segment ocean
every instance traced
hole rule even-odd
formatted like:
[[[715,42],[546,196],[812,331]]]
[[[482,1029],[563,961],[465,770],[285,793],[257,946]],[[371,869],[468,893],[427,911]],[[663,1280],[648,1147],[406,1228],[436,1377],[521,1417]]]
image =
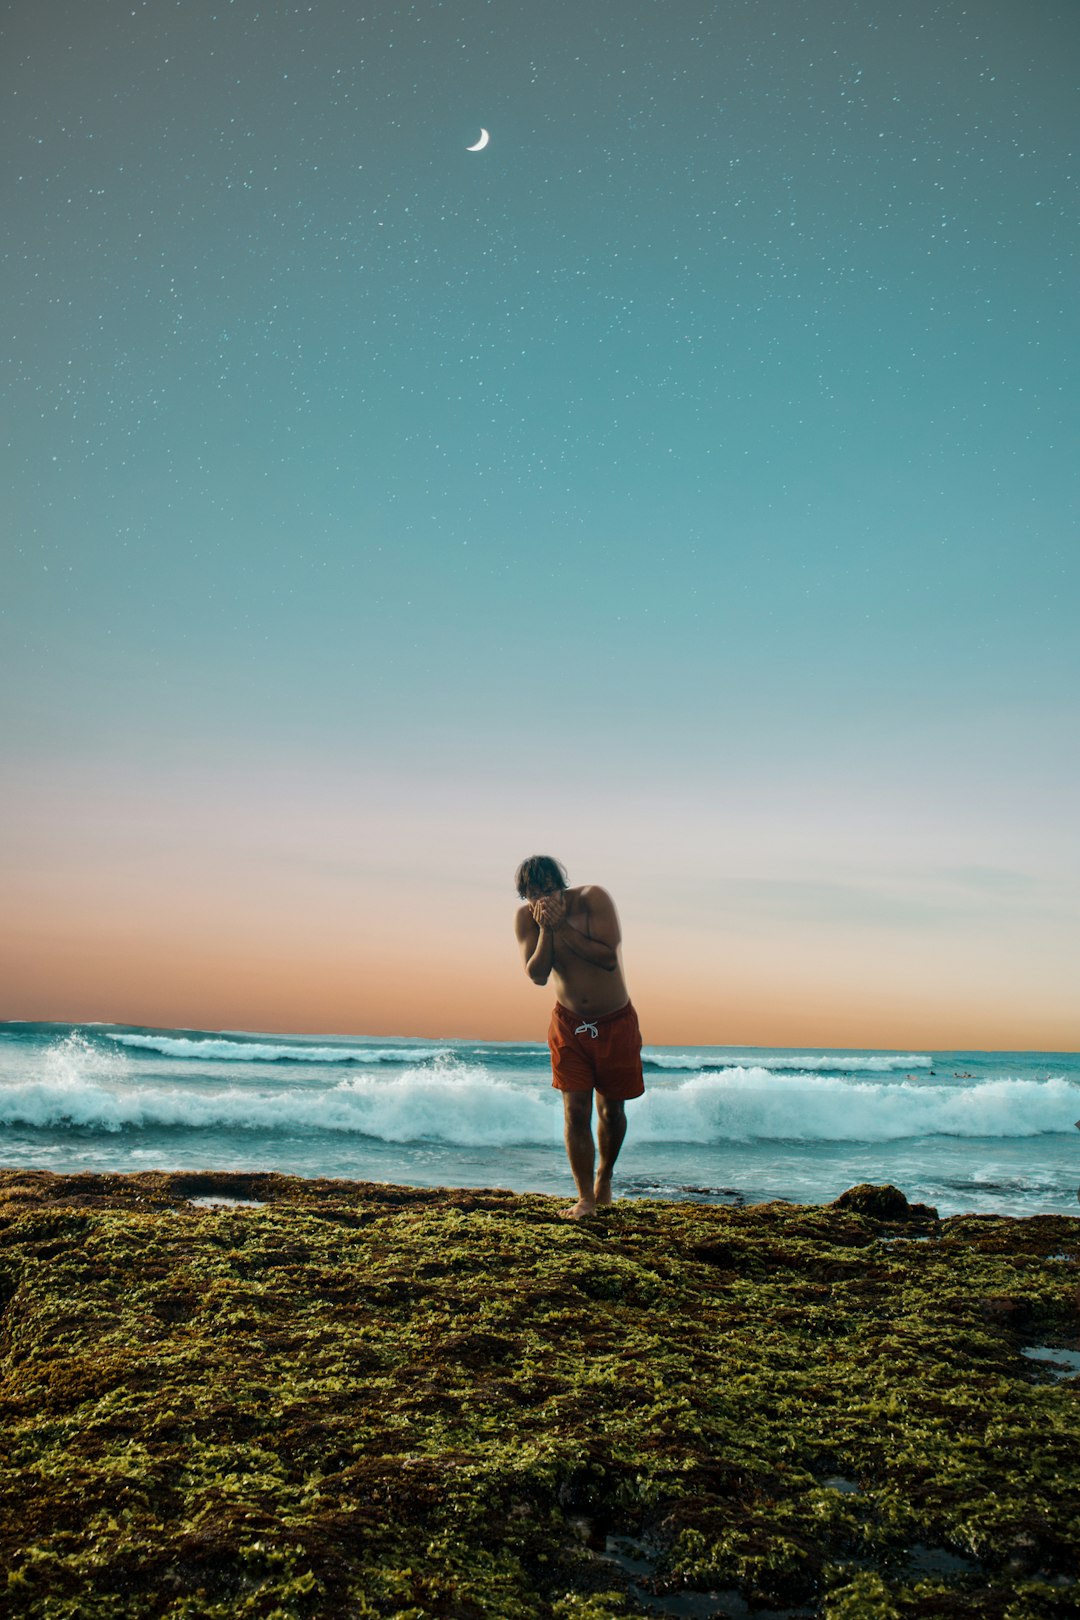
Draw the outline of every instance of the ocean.
[[[84,1024],[0,1023],[0,1167],[126,1173],[151,1169],[256,1170],[423,1186],[487,1186],[570,1195],[571,1183],[561,1140],[561,1100],[551,1088],[546,1047],[536,1043],[267,1034]],[[1080,1055],[1059,1053],[911,1052],[710,1047],[645,1047],[646,1096],[628,1105],[629,1133],[616,1172],[614,1195],[726,1203],[827,1202],[856,1182],[889,1182],[946,1214],[974,1211],[1021,1215],[1078,1212]]]

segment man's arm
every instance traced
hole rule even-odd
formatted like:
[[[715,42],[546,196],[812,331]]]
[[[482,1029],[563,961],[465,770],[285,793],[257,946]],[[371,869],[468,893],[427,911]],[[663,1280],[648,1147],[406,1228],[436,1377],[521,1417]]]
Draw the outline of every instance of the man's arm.
[[[515,922],[515,931],[522,950],[525,971],[535,984],[544,985],[550,976],[554,959],[554,933],[550,925],[538,923],[530,907],[526,905],[519,908]]]
[[[589,934],[584,934],[565,919],[565,905],[562,914],[551,919],[555,940],[581,959],[606,971],[614,971],[618,966],[618,949],[621,939],[621,931],[614,903],[605,890],[590,885],[583,893],[588,915]],[[544,915],[548,902],[540,902],[541,911]]]

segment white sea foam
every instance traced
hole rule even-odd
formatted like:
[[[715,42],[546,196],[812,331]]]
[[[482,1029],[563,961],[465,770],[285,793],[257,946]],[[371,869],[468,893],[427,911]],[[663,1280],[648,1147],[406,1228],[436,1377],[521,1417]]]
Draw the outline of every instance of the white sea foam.
[[[811,1142],[884,1142],[923,1136],[976,1137],[1025,1137],[1071,1130],[1080,1098],[1077,1087],[1063,1077],[1037,1081],[1001,1079],[961,1087],[849,1080],[823,1074],[781,1073],[755,1066],[694,1075],[675,1087],[648,1092],[634,1123],[639,1138],[658,1142],[784,1140]]]
[[[173,1037],[108,1032],[107,1038],[125,1047],[153,1052],[169,1058],[250,1063],[301,1062],[323,1064],[354,1064],[416,1063],[448,1055],[448,1049],[429,1047],[322,1046],[233,1040],[225,1038],[201,1038]]]
[[[298,1133],[313,1131],[353,1133],[394,1143],[430,1141],[472,1147],[557,1143],[562,1119],[557,1096],[547,1085],[505,1079],[480,1066],[446,1060],[393,1073],[354,1073],[322,1088],[285,1084],[272,1088],[249,1081],[220,1084],[163,1082],[101,1063],[102,1053],[64,1043],[66,1058],[47,1065],[42,1077],[6,1083],[0,1090],[0,1124],[43,1129],[83,1128],[104,1131],[175,1128]],[[1062,1077],[1042,1080],[1000,1079],[962,1086],[853,1081],[821,1074],[777,1074],[763,1067],[734,1067],[652,1087],[631,1109],[637,1142],[721,1144],[726,1141],[887,1142],[922,1136],[1017,1138],[1072,1131],[1080,1099],[1077,1086]]]
[[[46,1048],[41,1059],[47,1080],[61,1087],[77,1087],[89,1079],[117,1082],[122,1081],[127,1071],[127,1064],[122,1054],[96,1045],[77,1030],[72,1030],[63,1040],[56,1041]]]
[[[24,1081],[0,1089],[0,1125],[104,1130],[171,1128],[277,1131],[317,1130],[354,1133],[397,1143],[432,1140],[463,1146],[552,1141],[555,1117],[550,1093],[528,1089],[490,1078],[482,1070],[465,1067],[406,1071],[388,1081],[365,1075],[350,1077],[321,1092],[288,1087],[272,1092],[246,1086],[192,1087],[146,1083],[112,1088],[93,1079]]]

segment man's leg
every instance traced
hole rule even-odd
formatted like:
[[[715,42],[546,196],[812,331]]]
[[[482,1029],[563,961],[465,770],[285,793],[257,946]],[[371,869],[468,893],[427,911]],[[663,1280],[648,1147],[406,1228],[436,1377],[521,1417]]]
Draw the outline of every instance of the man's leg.
[[[594,1187],[595,1204],[608,1204],[612,1202],[611,1182],[613,1168],[626,1134],[627,1125],[624,1101],[604,1097],[602,1093],[597,1092],[599,1162]]]
[[[577,1203],[563,1212],[564,1218],[577,1219],[592,1213],[595,1207],[594,1180],[595,1146],[591,1128],[592,1090],[580,1092],[563,1092],[565,1137],[566,1150],[579,1197]]]

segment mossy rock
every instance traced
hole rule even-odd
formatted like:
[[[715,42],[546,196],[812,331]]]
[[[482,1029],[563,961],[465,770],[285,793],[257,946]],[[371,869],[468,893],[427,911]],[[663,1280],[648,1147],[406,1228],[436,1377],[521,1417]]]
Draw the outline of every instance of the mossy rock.
[[[940,1223],[894,1189],[856,1189],[829,1207],[620,1203],[585,1224],[561,1222],[558,1201],[497,1191],[417,1189],[229,1174],[102,1177],[0,1172],[0,1611],[47,1620],[356,1617],[360,1620],[608,1620],[685,1611],[691,1595],[723,1612],[725,1594],[830,1620],[1047,1620],[1075,1612],[1080,1551],[1080,1420],[1076,1387],[1022,1356],[1026,1344],[1076,1342],[1079,1219],[970,1217]],[[246,1199],[236,1207],[196,1208],[193,1197]],[[919,1564],[916,1549],[938,1549],[942,1570]]]
[[[891,1224],[922,1223],[938,1220],[938,1211],[931,1206],[919,1203],[911,1205],[901,1190],[890,1184],[875,1185],[863,1183],[856,1185],[839,1196],[830,1207],[841,1210],[850,1210],[882,1223]]]

